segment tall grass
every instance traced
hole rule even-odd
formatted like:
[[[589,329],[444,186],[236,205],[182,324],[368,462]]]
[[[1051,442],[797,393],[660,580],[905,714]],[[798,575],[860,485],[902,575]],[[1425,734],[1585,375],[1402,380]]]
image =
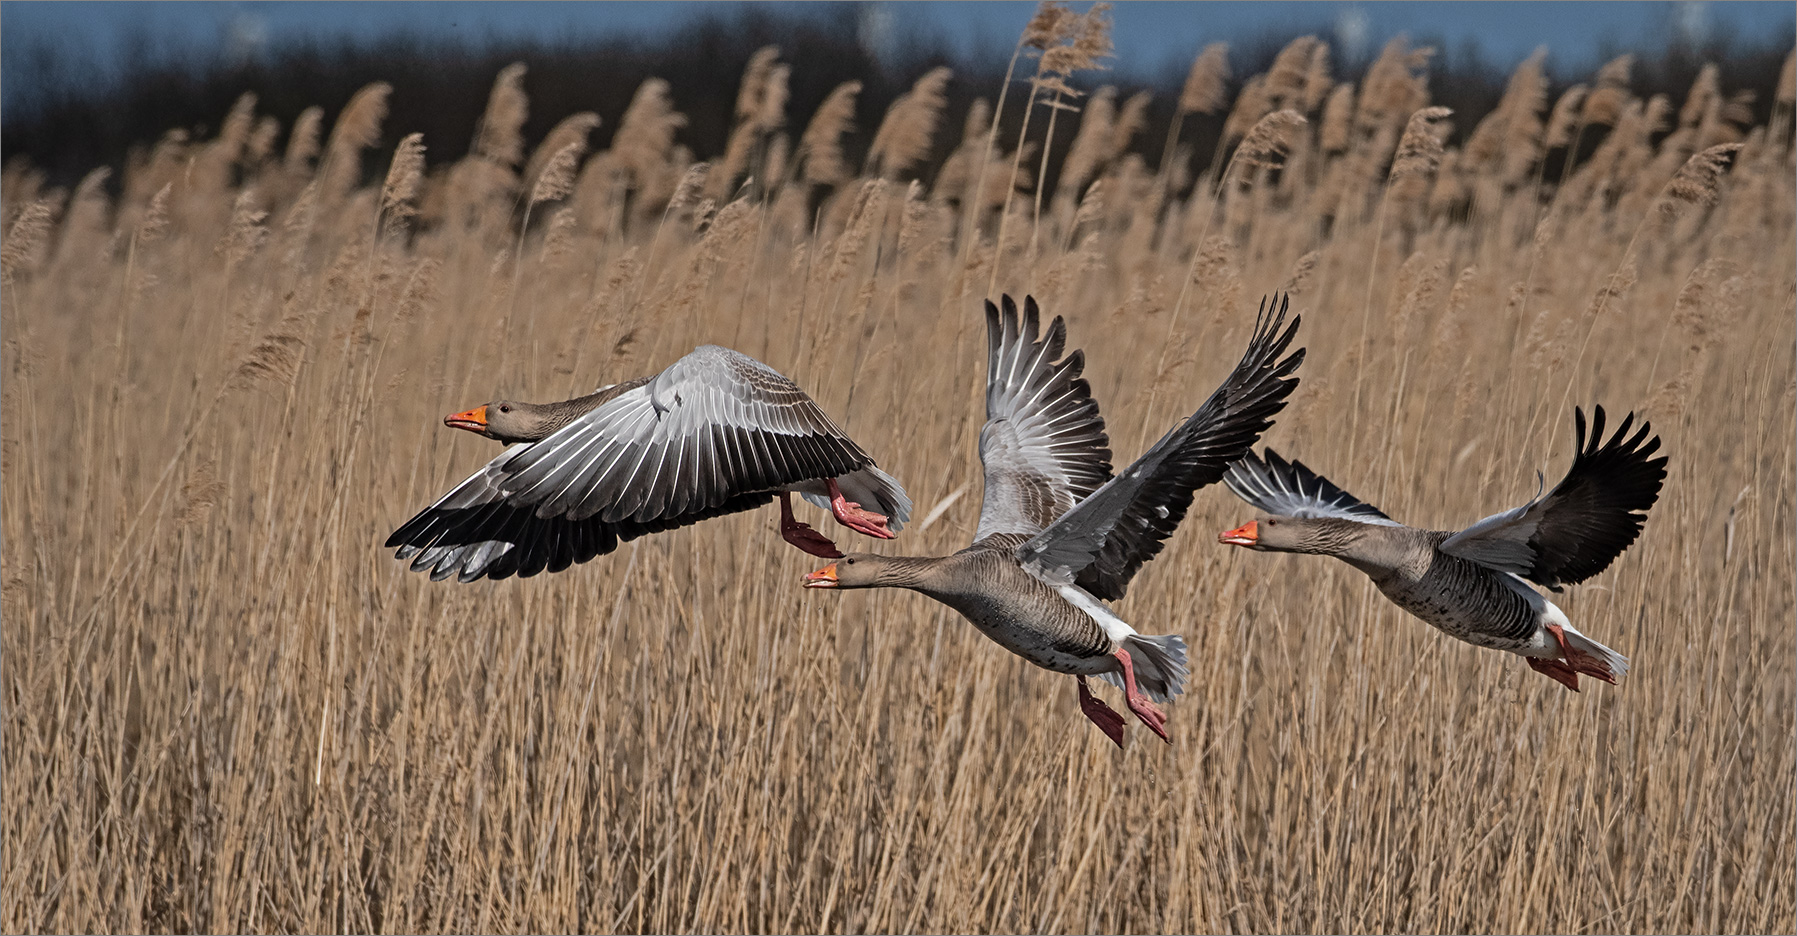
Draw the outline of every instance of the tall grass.
[[[386,86],[362,94],[320,150],[318,116],[282,159],[246,110],[214,141],[168,136],[128,173],[115,204],[99,179],[68,197],[15,168],[4,179],[3,609],[0,918],[6,930],[1120,930],[1765,931],[1794,927],[1793,358],[1797,237],[1789,99],[1757,128],[1706,85],[1695,108],[1629,99],[1579,129],[1602,145],[1555,184],[1541,98],[1523,88],[1473,150],[1391,173],[1400,134],[1428,99],[1424,59],[1396,42],[1361,87],[1335,88],[1321,55],[1298,90],[1261,78],[1249,123],[1284,107],[1322,126],[1190,186],[1137,155],[1166,137],[1146,132],[1034,212],[1026,154],[982,153],[966,206],[899,178],[851,179],[814,143],[806,173],[781,164],[797,127],[763,87],[737,164],[694,174],[663,86],[648,88],[631,129],[546,191],[517,173],[585,140],[582,121],[527,163],[517,134],[526,85],[508,68],[471,158],[416,180],[413,150],[382,187],[344,180],[381,131]],[[1570,460],[1572,404],[1644,411],[1664,439],[1672,473],[1639,541],[1604,575],[1557,598],[1581,629],[1633,658],[1624,681],[1572,694],[1509,657],[1449,640],[1388,604],[1346,565],[1219,548],[1212,536],[1248,514],[1221,489],[1202,491],[1182,531],[1118,607],[1139,628],[1184,634],[1194,652],[1191,691],[1170,708],[1172,746],[1136,739],[1121,753],[1077,714],[1073,685],[1000,650],[948,609],[915,595],[804,593],[809,559],[779,542],[771,509],[648,538],[560,575],[466,586],[428,583],[378,547],[393,526],[497,451],[440,416],[497,396],[544,400],[656,370],[697,343],[727,342],[796,378],[933,513],[883,549],[938,555],[965,545],[977,524],[984,289],[989,280],[1067,317],[1125,460],[1196,404],[1235,359],[1260,293],[1291,288],[1310,353],[1300,390],[1266,440],[1403,520],[1448,529],[1520,502]],[[886,136],[909,141],[945,123],[919,93]],[[1680,169],[1711,146],[1746,144],[1707,173]]]

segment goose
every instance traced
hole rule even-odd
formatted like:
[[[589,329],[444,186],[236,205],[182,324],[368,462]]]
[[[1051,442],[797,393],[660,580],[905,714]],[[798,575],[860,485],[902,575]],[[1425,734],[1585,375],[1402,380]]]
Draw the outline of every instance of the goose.
[[[1254,550],[1332,555],[1366,573],[1387,599],[1448,635],[1478,646],[1520,654],[1531,668],[1578,692],[1580,673],[1612,684],[1628,670],[1628,658],[1577,631],[1563,611],[1527,583],[1532,582],[1556,592],[1601,573],[1637,538],[1666,478],[1667,457],[1651,458],[1661,444],[1645,419],[1631,437],[1632,411],[1604,443],[1605,412],[1600,405],[1593,409],[1589,435],[1583,411],[1575,407],[1575,457],[1565,477],[1552,490],[1519,507],[1486,518],[1459,532],[1417,529],[1398,523],[1294,460],[1287,461],[1268,448],[1264,460],[1250,454],[1231,468],[1224,481],[1229,488],[1263,515],[1219,536],[1220,542]]]
[[[1126,722],[1088,688],[1087,677],[1096,676],[1123,690],[1129,709],[1153,732],[1169,743],[1162,704],[1181,693],[1188,675],[1185,643],[1179,635],[1143,636],[1103,604],[1122,598],[1134,573],[1157,553],[1185,516],[1195,490],[1220,480],[1228,465],[1249,450],[1296,386],[1303,348],[1280,360],[1300,323],[1297,317],[1281,332],[1288,301],[1276,300],[1271,314],[1264,300],[1248,350],[1226,380],[1195,413],[1181,421],[1119,475],[1112,477],[1107,433],[1083,372],[1084,354],[1077,349],[1062,358],[1067,332],[1059,315],[1042,332],[1036,300],[1026,297],[1021,317],[1013,300],[1005,295],[1002,309],[986,302],[988,345],[987,419],[979,435],[985,492],[973,545],[944,557],[902,557],[853,552],[804,577],[804,587],[817,589],[902,588],[920,592],[957,610],[989,638],[1039,667],[1076,676],[1081,712],[1121,748]]]
[[[697,348],[658,374],[600,388],[587,396],[543,405],[499,400],[445,417],[445,424],[507,444],[505,451],[393,532],[384,545],[436,582],[454,576],[461,582],[556,572],[615,550],[620,542],[780,501],[782,538],[803,550],[826,559],[843,555],[828,538],[794,517],[790,495],[795,492],[831,512],[838,523],[873,538],[891,539],[910,515],[911,502],[903,490],[792,381],[746,354],[711,344]]]

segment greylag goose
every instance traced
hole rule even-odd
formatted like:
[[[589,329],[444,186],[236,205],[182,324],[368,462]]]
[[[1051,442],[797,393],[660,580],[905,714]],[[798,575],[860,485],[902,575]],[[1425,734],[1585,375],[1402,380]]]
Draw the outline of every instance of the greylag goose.
[[[1565,477],[1553,489],[1522,506],[1486,518],[1460,532],[1415,529],[1398,523],[1295,461],[1286,461],[1269,448],[1263,461],[1250,454],[1228,471],[1227,486],[1264,515],[1218,537],[1221,542],[1256,550],[1333,555],[1364,571],[1392,602],[1449,635],[1475,645],[1520,654],[1533,669],[1578,692],[1580,673],[1611,683],[1628,671],[1628,658],[1577,631],[1563,612],[1523,580],[1557,591],[1600,574],[1636,539],[1666,477],[1667,457],[1651,458],[1661,443],[1645,420],[1631,437],[1632,412],[1605,443],[1603,407],[1595,407],[1588,436],[1584,413],[1575,407],[1576,456]]]
[[[829,539],[793,517],[790,494],[796,492],[831,511],[838,523],[874,538],[891,538],[909,516],[911,503],[904,491],[793,382],[755,359],[723,347],[701,346],[656,375],[602,388],[586,396],[545,405],[498,401],[445,417],[445,424],[509,444],[504,452],[396,530],[384,544],[436,581],[455,576],[462,582],[555,572],[613,551],[620,542],[780,501],[782,538],[808,552],[828,559],[843,555]]]
[[[1157,554],[1186,514],[1195,490],[1220,480],[1227,466],[1248,451],[1299,382],[1291,375],[1303,360],[1302,348],[1280,360],[1299,324],[1297,317],[1282,331],[1287,302],[1263,307],[1247,351],[1227,379],[1194,414],[1183,420],[1133,463],[1113,478],[1106,430],[1083,371],[1083,352],[1075,350],[1062,359],[1066,326],[1057,316],[1041,334],[1037,303],[1026,297],[1021,319],[1013,300],[1004,296],[1002,310],[986,302],[989,344],[987,415],[979,440],[985,490],[974,544],[948,557],[912,558],[853,553],[805,577],[806,588],[898,587],[918,591],[955,609],[998,644],[1047,670],[1076,676],[1082,712],[1121,748],[1125,720],[1090,692],[1086,677],[1097,676],[1124,690],[1129,709],[1162,740],[1168,740],[1161,704],[1181,693],[1188,674],[1184,641],[1178,635],[1142,636],[1102,603],[1122,598],[1135,571]]]

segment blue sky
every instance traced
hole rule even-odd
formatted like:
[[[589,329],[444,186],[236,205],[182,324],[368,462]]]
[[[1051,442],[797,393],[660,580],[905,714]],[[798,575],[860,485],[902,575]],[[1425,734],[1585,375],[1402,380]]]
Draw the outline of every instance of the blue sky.
[[[1145,76],[1183,67],[1202,44],[1294,29],[1317,32],[1334,45],[1338,61],[1350,62],[1400,31],[1454,48],[1476,41],[1488,62],[1508,67],[1539,45],[1550,46],[1549,68],[1562,76],[1582,75],[1608,50],[1659,49],[1674,32],[1697,38],[1725,29],[1749,38],[1781,31],[1788,45],[1797,3],[1785,2],[1356,2],[1122,2],[1114,9],[1118,72]],[[586,36],[653,35],[667,31],[709,4],[697,2],[449,2],[445,0],[350,2],[271,0],[253,2],[43,2],[38,0],[0,1],[0,94],[12,86],[34,50],[51,50],[74,81],[106,73],[136,35],[153,57],[176,58],[196,48],[245,55],[299,39],[369,38],[400,31],[481,42],[519,37],[554,40]],[[962,49],[1009,48],[1036,5],[1032,2],[872,2],[862,12],[864,36],[873,47],[909,33],[940,36]]]

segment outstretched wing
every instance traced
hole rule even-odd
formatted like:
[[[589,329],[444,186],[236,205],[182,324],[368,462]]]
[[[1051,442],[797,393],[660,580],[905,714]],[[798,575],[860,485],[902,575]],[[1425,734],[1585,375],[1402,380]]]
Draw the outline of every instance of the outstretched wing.
[[[1002,309],[986,301],[989,347],[986,421],[980,433],[980,453],[984,469],[984,493],[976,541],[996,533],[1037,533],[1110,479],[1110,453],[1105,427],[1087,381],[1081,377],[1084,354],[1077,349],[1060,360],[1065,343],[1065,324],[1059,316],[1039,335],[1039,309],[1033,297],[1026,297],[1021,317],[1013,300],[1005,295]]]
[[[709,510],[742,493],[772,491],[804,481],[837,477],[873,464],[867,454],[836,427],[809,396],[790,380],[746,355],[716,346],[704,346],[680,359],[647,384],[624,393],[589,412],[502,464],[501,490],[512,505],[533,505],[539,518],[563,516],[576,521],[599,515],[608,524],[626,520],[645,523]]]
[[[540,519],[532,506],[511,504],[501,491],[502,465],[531,443],[521,443],[513,446],[397,529],[385,542],[399,560],[410,560],[411,571],[427,572],[434,582],[454,576],[464,583],[486,578],[529,577],[544,571],[557,572],[615,550],[619,544],[649,534],[764,505],[775,499],[772,492],[740,494],[710,509],[645,523],[626,520],[609,524],[596,516],[576,521],[563,516]]]
[[[1370,505],[1363,502],[1295,460],[1289,462],[1267,447],[1264,461],[1250,452],[1231,466],[1224,479],[1229,489],[1258,510],[1270,516],[1301,518],[1341,518],[1370,524],[1396,526],[1401,525]]]
[[[1125,470],[1016,550],[1019,561],[1037,578],[1054,585],[1076,583],[1099,599],[1120,600],[1136,570],[1159,552],[1188,511],[1195,490],[1220,480],[1229,465],[1247,453],[1283,406],[1299,380],[1291,375],[1304,359],[1302,347],[1282,359],[1302,318],[1296,317],[1282,330],[1289,299],[1276,296],[1271,305],[1263,301],[1250,345],[1235,369],[1195,413],[1181,422]]]
[[[1667,456],[1651,457],[1660,447],[1660,437],[1649,438],[1650,424],[1644,420],[1631,437],[1634,415],[1631,411],[1607,443],[1603,441],[1605,413],[1595,406],[1588,437],[1584,413],[1575,407],[1576,456],[1566,476],[1549,492],[1520,507],[1484,519],[1440,543],[1440,550],[1501,571],[1511,572],[1547,587],[1579,583],[1602,572],[1636,539],[1666,477]]]
[[[807,481],[843,477],[875,466],[793,382],[749,357],[722,347],[704,346],[687,355],[660,374],[611,398],[539,442],[515,445],[395,531],[386,544],[437,580],[454,575],[463,580],[558,570],[615,549],[618,542],[767,504],[779,490]]]

